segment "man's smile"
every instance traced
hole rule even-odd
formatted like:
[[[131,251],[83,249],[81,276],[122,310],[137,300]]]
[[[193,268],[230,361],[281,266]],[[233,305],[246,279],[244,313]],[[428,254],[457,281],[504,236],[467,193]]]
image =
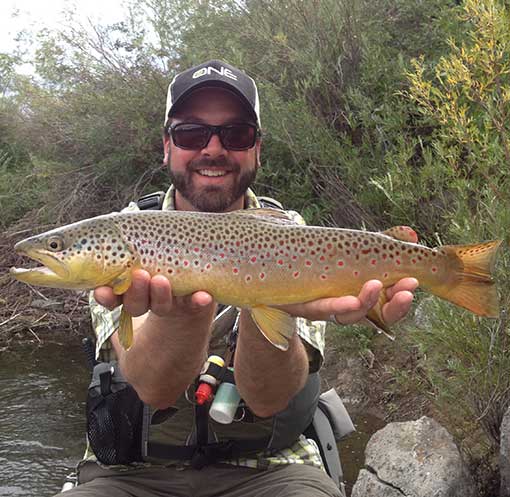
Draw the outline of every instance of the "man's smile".
[[[225,176],[230,171],[211,169],[200,169],[196,171],[199,175],[211,177]]]

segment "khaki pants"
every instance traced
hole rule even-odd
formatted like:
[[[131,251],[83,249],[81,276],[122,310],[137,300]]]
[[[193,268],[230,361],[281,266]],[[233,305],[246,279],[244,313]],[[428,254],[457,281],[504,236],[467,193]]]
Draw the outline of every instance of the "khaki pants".
[[[87,481],[69,491],[57,495],[62,497],[220,497],[345,497],[323,470],[311,466],[296,464],[281,466],[268,470],[258,470],[219,464],[213,465],[197,470],[191,468],[159,467],[142,468],[120,473],[116,471],[103,469],[94,463],[87,463],[80,472],[80,481]]]

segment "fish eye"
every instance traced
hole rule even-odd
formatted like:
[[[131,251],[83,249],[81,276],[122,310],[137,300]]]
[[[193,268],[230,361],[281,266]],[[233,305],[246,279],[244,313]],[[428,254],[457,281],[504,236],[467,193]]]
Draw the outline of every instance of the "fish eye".
[[[64,244],[62,238],[54,236],[48,239],[46,243],[48,249],[52,251],[59,251],[63,249]]]

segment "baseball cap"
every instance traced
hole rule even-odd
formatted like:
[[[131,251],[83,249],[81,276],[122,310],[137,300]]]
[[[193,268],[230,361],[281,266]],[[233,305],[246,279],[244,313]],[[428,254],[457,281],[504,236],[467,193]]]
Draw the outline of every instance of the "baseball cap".
[[[204,87],[219,87],[224,88],[236,94],[252,114],[258,126],[260,127],[260,119],[259,100],[257,88],[253,79],[240,70],[231,65],[219,60],[210,60],[186,70],[176,75],[170,84],[168,90],[166,106],[165,120],[164,124],[166,125],[168,118],[179,103],[194,90]]]

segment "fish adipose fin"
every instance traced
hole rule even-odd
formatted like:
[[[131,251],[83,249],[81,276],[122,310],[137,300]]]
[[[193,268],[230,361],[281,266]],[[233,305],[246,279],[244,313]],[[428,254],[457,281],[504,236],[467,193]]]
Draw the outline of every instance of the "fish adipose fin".
[[[129,350],[133,342],[133,328],[132,317],[122,308],[119,321],[119,326],[118,333],[119,341],[121,345],[125,350]]]
[[[382,234],[389,236],[398,240],[413,243],[418,243],[418,236],[416,232],[411,228],[407,226],[394,226],[382,232]]]
[[[287,313],[278,309],[266,306],[258,306],[251,309],[251,315],[253,320],[266,339],[276,347],[283,351],[287,350],[289,346],[288,342],[293,335],[296,329],[295,319]]]
[[[450,261],[455,276],[447,284],[436,287],[431,286],[430,291],[436,295],[482,316],[495,318],[499,316],[499,301],[496,287],[491,275],[493,270],[498,249],[502,242],[498,240],[480,244],[470,245],[455,245],[442,247]]]

